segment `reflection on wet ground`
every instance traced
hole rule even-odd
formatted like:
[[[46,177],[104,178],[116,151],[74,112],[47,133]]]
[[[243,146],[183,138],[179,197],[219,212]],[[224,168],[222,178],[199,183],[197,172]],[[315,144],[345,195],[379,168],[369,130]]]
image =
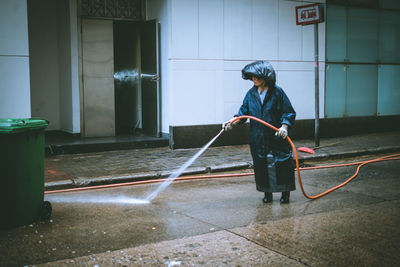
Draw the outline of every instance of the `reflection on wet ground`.
[[[262,266],[271,265],[395,265],[399,262],[400,220],[399,165],[397,161],[376,163],[365,167],[359,176],[345,187],[334,192],[319,200],[309,201],[297,190],[291,194],[291,203],[286,205],[279,204],[280,193],[274,194],[274,203],[262,204],[262,193],[255,191],[254,177],[226,178],[215,180],[190,181],[173,183],[158,195],[151,203],[138,205],[138,201],[156,189],[158,185],[145,185],[70,193],[46,195],[46,199],[52,201],[53,213],[50,221],[38,223],[1,232],[0,239],[0,262],[6,266],[36,264],[49,262],[49,266],[60,265],[86,266],[91,265],[125,265],[129,266],[146,265],[198,265],[221,266],[244,265]],[[354,172],[354,166],[336,169],[308,171],[303,176],[306,192],[316,194],[342,181]]]

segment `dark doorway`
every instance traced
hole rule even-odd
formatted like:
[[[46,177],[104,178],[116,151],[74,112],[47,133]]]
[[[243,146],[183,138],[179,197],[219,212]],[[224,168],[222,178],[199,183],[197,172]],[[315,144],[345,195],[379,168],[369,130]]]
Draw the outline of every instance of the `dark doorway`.
[[[124,21],[114,21],[113,27],[114,41],[114,74],[115,96],[115,123],[116,135],[138,134],[142,133],[149,136],[160,136],[161,128],[160,118],[159,55],[158,23],[154,20],[142,22]]]
[[[141,127],[141,119],[140,108],[141,104],[140,95],[141,92],[140,87],[140,23],[128,21],[114,21],[113,25],[114,43],[114,75],[115,97],[115,123],[116,135],[122,135],[135,134]]]

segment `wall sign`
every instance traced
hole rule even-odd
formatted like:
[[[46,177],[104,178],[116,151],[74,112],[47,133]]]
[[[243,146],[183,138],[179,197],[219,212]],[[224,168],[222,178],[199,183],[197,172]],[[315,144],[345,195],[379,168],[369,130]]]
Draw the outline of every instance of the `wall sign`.
[[[322,17],[320,4],[315,4],[300,6],[296,6],[296,24],[299,25],[315,24],[316,23],[322,22]]]

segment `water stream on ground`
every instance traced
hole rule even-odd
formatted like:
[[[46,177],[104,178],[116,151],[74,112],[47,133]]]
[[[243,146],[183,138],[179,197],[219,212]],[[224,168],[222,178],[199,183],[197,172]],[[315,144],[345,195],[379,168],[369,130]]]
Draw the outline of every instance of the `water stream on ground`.
[[[76,193],[70,193],[66,194],[54,194],[45,196],[45,200],[56,203],[87,203],[110,204],[149,204],[150,202],[144,199],[133,198],[129,196],[110,196],[105,194],[87,195],[81,195],[77,196]]]
[[[134,198],[126,196],[113,197],[105,195],[86,195],[76,196],[75,194],[61,195],[57,194],[51,195],[46,195],[44,199],[51,202],[76,203],[92,203],[115,204],[148,204],[155,198],[164,190],[178,177],[203,154],[206,149],[211,146],[218,137],[224,132],[223,128],[217,135],[204,146],[178,169],[176,170],[163,182],[152,192],[143,199]]]
[[[150,194],[144,199],[150,202],[155,198],[157,197],[159,193],[169,186],[174,180],[176,178],[180,176],[196,159],[202,155],[207,148],[221,135],[224,130],[221,130],[217,135],[204,146],[193,156],[187,161],[178,169],[176,170],[162,183]]]

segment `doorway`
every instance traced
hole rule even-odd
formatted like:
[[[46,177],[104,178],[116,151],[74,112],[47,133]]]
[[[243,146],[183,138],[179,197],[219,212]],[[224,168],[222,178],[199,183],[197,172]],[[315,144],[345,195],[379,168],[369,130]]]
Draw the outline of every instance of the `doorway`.
[[[112,39],[112,44],[101,50],[92,49],[93,46],[83,46],[83,88],[84,136],[92,136],[90,127],[96,128],[96,136],[109,136],[134,135],[161,136],[160,108],[159,63],[158,24],[155,20],[142,22],[138,21],[110,20],[103,25],[111,26],[111,31],[107,33],[109,37],[102,36],[103,39]],[[106,64],[107,68],[101,68],[113,70],[104,74],[114,82],[108,85],[103,85],[106,89],[101,90],[92,83],[85,83],[85,72],[90,73],[90,69],[84,68],[87,64],[86,55],[90,55],[90,64]],[[112,116],[113,132],[107,131],[99,121],[100,117],[98,111],[107,110],[108,117]],[[82,33],[84,41],[90,44],[90,29],[83,29]],[[84,111],[91,110],[86,103],[90,103],[96,106],[97,113],[88,113]],[[111,55],[112,59],[106,62],[99,60],[106,54]],[[101,96],[104,91],[109,92],[105,99]],[[91,66],[94,70],[98,66]],[[85,94],[85,92],[92,92],[92,94]],[[84,22],[82,26],[89,24]],[[96,31],[104,33],[104,31]]]
[[[122,21],[114,21],[113,25],[114,41],[114,82],[115,104],[115,123],[116,135],[127,135],[139,133],[142,128],[141,111],[141,96],[140,62],[140,23],[136,22]]]

